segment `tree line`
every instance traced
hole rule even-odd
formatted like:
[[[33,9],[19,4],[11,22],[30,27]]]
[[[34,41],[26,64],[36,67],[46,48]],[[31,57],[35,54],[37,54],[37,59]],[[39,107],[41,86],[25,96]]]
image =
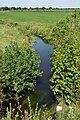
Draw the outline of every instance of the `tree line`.
[[[32,8],[34,7],[28,7],[30,8],[26,7],[10,7],[6,6],[4,7],[0,7],[0,11],[15,10],[74,10],[75,8],[58,8],[48,7],[49,8],[44,7],[44,6],[40,8],[38,7]],[[80,8],[76,8],[77,9],[78,9]]]

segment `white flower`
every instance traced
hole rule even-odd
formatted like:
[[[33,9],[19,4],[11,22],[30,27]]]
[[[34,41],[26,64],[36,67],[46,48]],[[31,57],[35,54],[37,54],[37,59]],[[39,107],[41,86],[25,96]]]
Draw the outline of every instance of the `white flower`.
[[[72,109],[72,106],[69,106],[70,109]]]
[[[62,111],[62,106],[57,106],[56,109],[57,113],[59,111]]]

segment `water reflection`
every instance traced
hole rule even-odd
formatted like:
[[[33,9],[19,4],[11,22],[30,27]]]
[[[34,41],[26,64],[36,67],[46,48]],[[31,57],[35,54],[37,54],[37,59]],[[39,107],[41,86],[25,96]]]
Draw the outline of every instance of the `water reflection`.
[[[50,52],[51,52],[53,48],[54,47],[48,44],[43,42],[41,38],[36,37],[36,39],[35,37],[36,41],[32,47],[32,49],[33,47],[40,56],[41,63],[39,68],[42,72],[43,71],[42,77],[38,78],[37,81],[37,85],[35,87],[35,92],[40,98],[40,103],[43,104],[48,104],[52,102],[53,102],[54,98],[54,97],[50,89],[50,84],[49,79],[50,79],[52,75],[51,70],[51,65],[50,56]]]

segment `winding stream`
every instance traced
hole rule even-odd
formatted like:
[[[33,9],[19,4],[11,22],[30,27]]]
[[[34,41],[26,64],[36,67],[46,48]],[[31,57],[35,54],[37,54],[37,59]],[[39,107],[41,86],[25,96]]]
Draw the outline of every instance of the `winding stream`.
[[[43,72],[42,77],[38,78],[37,81],[37,85],[35,86],[35,90],[34,90],[36,95],[39,96],[40,99],[39,102],[40,103],[43,105],[46,104],[47,105],[51,104],[55,102],[55,97],[53,95],[51,90],[50,89],[50,82],[49,81],[52,75],[51,68],[50,54],[51,50],[52,52],[53,46],[46,43],[45,44],[43,40],[42,42],[42,39],[38,37],[35,37],[36,41],[32,47],[32,49],[33,47],[40,56],[41,63],[39,68],[41,72],[42,70]]]

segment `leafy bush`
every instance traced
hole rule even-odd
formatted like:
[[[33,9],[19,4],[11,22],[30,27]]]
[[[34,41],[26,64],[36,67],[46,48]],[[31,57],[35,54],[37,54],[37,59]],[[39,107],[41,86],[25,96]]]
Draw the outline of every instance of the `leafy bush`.
[[[51,81],[52,85],[51,88],[55,95],[61,95],[67,104],[70,104],[71,102],[75,102],[80,99],[80,65],[79,67],[80,61],[80,49],[79,30],[80,26],[79,21],[80,23],[80,17],[78,16],[75,18],[70,19],[72,20],[65,20],[64,22],[60,22],[56,28],[57,31],[55,31],[55,28],[52,34],[54,35],[54,37],[55,49],[53,50],[51,58],[53,67],[52,66],[52,71],[53,69],[54,73],[50,81]],[[74,24],[74,28],[72,27],[72,23]]]
[[[36,83],[36,78],[41,75],[40,71],[36,69],[39,67],[40,60],[39,62],[39,57],[35,52],[34,50],[30,48],[31,49],[26,49],[24,50],[19,47],[16,43],[11,43],[10,45],[5,48],[5,52],[2,53],[2,57],[0,61],[1,62],[0,67],[1,65],[0,70],[0,74],[1,72],[0,77],[0,84],[4,85],[3,86],[2,88],[4,93],[6,96],[6,98],[11,99],[15,99],[17,100],[22,96],[21,93],[23,91],[25,90],[23,89],[32,90]]]

